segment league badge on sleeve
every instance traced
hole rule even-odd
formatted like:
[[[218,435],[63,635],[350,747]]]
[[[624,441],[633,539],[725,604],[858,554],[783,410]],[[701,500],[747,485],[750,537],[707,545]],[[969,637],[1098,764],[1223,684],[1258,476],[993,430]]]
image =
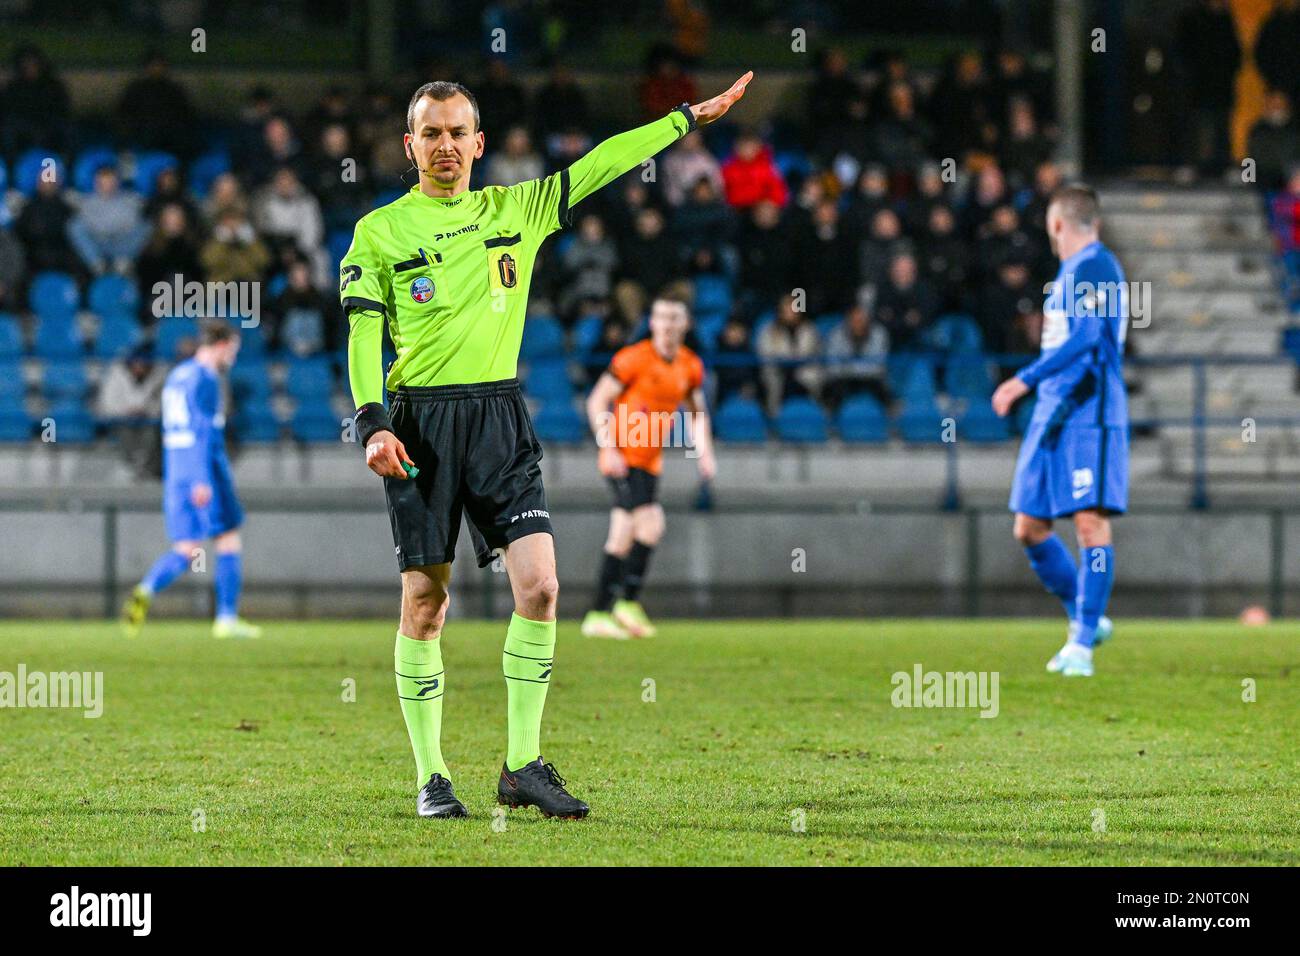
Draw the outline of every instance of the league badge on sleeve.
[[[433,298],[435,291],[435,287],[433,281],[427,277],[422,276],[415,279],[411,282],[410,289],[410,296],[415,302],[423,304],[429,301]]]

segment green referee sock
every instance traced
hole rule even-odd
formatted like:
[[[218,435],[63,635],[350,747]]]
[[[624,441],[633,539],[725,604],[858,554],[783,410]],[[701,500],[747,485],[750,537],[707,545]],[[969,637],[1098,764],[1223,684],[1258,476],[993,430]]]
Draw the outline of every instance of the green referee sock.
[[[533,621],[513,613],[507,632],[502,661],[508,692],[508,749],[506,765],[513,772],[540,757],[540,726],[552,668],[557,626],[554,621]]]
[[[441,754],[440,737],[445,677],[440,648],[441,640],[417,641],[397,633],[395,649],[395,673],[399,701],[409,734],[417,766],[418,786],[422,787],[434,772],[450,780],[450,774]]]

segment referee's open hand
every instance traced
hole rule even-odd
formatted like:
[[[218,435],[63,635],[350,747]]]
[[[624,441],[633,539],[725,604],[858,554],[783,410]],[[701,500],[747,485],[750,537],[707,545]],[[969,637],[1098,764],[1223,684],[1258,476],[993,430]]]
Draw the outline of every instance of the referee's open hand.
[[[746,86],[753,77],[752,69],[742,76],[725,92],[708,100],[690,107],[692,113],[695,118],[697,125],[703,126],[720,119],[730,108],[737,101],[744,95]]]
[[[403,444],[391,431],[378,431],[371,437],[365,449],[367,467],[380,476],[405,480],[409,477],[402,466],[403,462],[414,464],[407,454]]]

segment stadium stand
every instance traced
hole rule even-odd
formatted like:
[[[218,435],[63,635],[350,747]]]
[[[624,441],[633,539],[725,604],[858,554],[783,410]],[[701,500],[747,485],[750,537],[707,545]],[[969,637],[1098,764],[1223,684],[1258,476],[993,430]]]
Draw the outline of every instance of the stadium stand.
[[[994,143],[968,153],[953,178],[939,175],[940,144],[960,142],[967,129],[943,100],[954,74],[899,63],[888,85],[872,63],[850,78],[825,61],[811,75],[806,96],[875,97],[866,127],[854,128],[846,102],[819,104],[817,130],[776,118],[765,141],[723,123],[664,152],[660,182],[627,181],[582,204],[578,219],[597,218],[602,228],[566,230],[543,251],[531,293],[535,312],[525,327],[519,372],[545,441],[588,442],[581,396],[618,346],[644,335],[648,297],[669,282],[683,287],[693,304],[692,342],[711,371],[707,385],[721,442],[922,446],[940,443],[946,421],[975,443],[1014,440],[1029,419],[1025,402],[1008,423],[988,414],[991,390],[1038,347],[1042,282],[1055,268],[1041,227],[1046,198],[1062,177],[1051,161],[1051,108],[1022,85],[999,83],[1003,57],[986,59],[972,95],[991,111]],[[261,315],[241,328],[245,348],[230,381],[232,434],[237,441],[324,443],[339,439],[338,412],[348,405],[344,327],[331,273],[346,249],[355,216],[402,193],[401,169],[378,161],[378,137],[401,128],[401,97],[393,97],[393,116],[336,133],[363,162],[355,186],[340,189],[333,159],[316,139],[310,114],[294,115],[277,102],[248,129],[212,117],[209,146],[181,156],[107,134],[68,148],[26,147],[0,161],[7,228],[26,248],[31,270],[0,316],[0,362],[10,362],[0,432],[8,443],[35,436],[29,411],[81,408],[67,432],[82,441],[111,434],[93,412],[95,389],[106,364],[144,345],[164,364],[183,358],[193,347],[196,319],[175,304],[156,319],[151,284],[178,275],[201,282],[260,282]],[[1213,451],[1231,456],[1243,414],[1284,424],[1268,440],[1296,446],[1296,362],[1300,346],[1300,175],[1267,193],[1219,186],[1103,188],[1105,239],[1118,250],[1131,277],[1150,281],[1150,311],[1129,336],[1134,430],[1182,453],[1205,428]],[[65,223],[94,191],[95,172],[106,166],[116,169],[150,236],[140,252],[108,265],[85,262],[47,225]],[[309,189],[297,215],[327,222],[308,248],[267,227],[268,182],[286,164]],[[528,157],[550,171],[571,160],[556,136],[546,137],[524,93]],[[302,136],[289,156],[270,130],[277,122]],[[799,293],[798,322],[777,322],[790,289]],[[299,263],[310,269],[309,289],[288,280]],[[1023,120],[1014,132],[1005,118],[1014,112]]]

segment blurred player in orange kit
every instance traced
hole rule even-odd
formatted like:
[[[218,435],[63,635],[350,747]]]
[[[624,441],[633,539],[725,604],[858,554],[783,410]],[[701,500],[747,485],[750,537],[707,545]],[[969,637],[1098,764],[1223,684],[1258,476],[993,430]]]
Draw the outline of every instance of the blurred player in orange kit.
[[[587,399],[588,420],[600,446],[599,467],[612,486],[615,497],[594,604],[581,623],[584,636],[622,639],[653,636],[655,631],[639,600],[651,555],[665,531],[665,516],[656,496],[664,445],[678,441],[686,443],[688,456],[696,456],[701,479],[711,480],[716,470],[707,404],[702,390],[704,367],[699,357],[683,343],[691,321],[686,301],[664,292],[651,303],[650,338],[619,350]],[[691,413],[683,420],[678,413],[684,403]]]

